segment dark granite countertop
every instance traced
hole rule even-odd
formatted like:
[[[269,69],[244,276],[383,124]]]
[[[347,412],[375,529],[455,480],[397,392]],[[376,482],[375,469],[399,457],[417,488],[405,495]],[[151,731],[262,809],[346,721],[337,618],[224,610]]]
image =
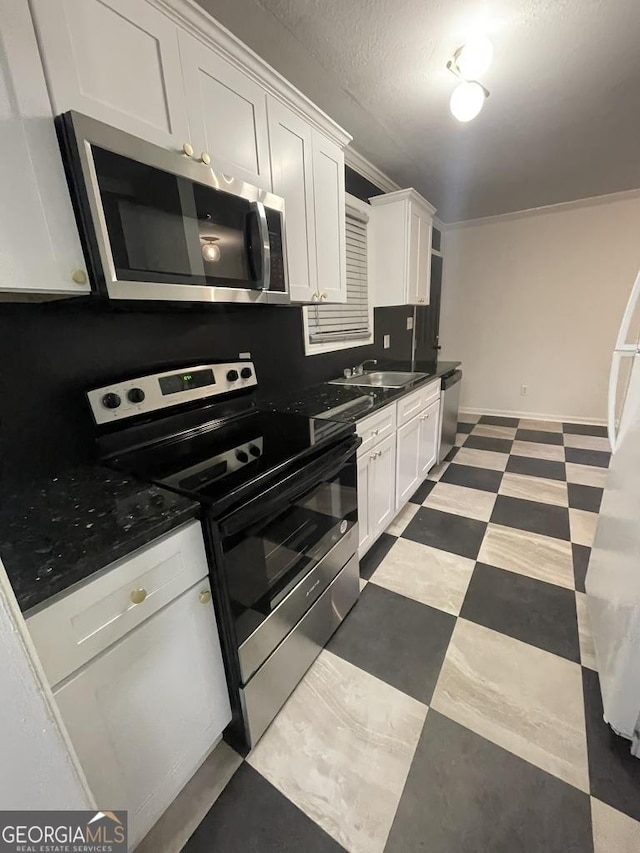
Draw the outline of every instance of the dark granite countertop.
[[[11,581],[21,609],[26,611],[132,552],[197,515],[198,503],[154,486],[150,486],[97,465],[70,470],[55,477],[3,495],[0,510],[0,557]]]
[[[324,417],[348,423],[354,423],[404,396],[419,387],[447,374],[459,366],[461,362],[452,361],[435,364],[417,364],[414,370],[428,374],[423,378],[419,379],[401,388],[382,388],[337,384],[327,382],[311,386],[261,403],[263,407],[267,406],[275,410],[297,413],[313,417]],[[380,363],[376,365],[375,370],[411,371],[411,364],[394,362],[390,367]]]

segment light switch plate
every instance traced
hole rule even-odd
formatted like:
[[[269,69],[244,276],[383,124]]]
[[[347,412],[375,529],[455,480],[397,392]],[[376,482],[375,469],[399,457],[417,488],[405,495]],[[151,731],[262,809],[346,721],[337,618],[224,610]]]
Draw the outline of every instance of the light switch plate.
[[[406,326],[407,330],[412,330],[413,328],[413,318],[414,317],[411,316],[407,317],[407,322]]]
[[[383,348],[386,349],[390,348],[390,335],[386,334],[388,335],[384,335],[383,340]]]
[[[251,360],[251,353],[249,352],[240,352],[238,358],[241,360]]]

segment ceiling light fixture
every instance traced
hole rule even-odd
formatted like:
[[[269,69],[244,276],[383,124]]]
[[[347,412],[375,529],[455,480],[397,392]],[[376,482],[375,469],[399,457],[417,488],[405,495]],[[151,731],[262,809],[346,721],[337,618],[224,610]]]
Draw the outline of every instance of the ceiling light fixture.
[[[450,100],[450,110],[453,116],[461,122],[468,122],[477,116],[484,105],[484,101],[490,94],[489,90],[476,79],[487,70],[491,62],[493,54],[493,48],[489,39],[484,36],[478,36],[471,39],[456,50],[451,60],[447,63],[447,67],[460,81],[452,93]]]

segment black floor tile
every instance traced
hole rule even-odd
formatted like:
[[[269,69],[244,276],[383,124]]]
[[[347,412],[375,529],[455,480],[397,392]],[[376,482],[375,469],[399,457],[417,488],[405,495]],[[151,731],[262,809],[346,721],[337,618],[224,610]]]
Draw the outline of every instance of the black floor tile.
[[[588,511],[596,513],[599,513],[604,489],[580,484],[568,483],[568,497],[569,507]]]
[[[482,415],[477,423],[501,426],[514,427],[518,427],[520,419],[516,418]]]
[[[607,452],[565,447],[565,461],[579,464],[605,468],[608,468],[611,454]]]
[[[465,442],[465,447],[470,448],[485,450],[503,453],[510,453],[513,445],[513,441],[508,439],[471,435]]]
[[[468,466],[452,463],[448,467],[440,479],[440,482],[452,484],[497,493],[500,487],[503,475],[502,472],[472,466]]]
[[[417,748],[384,853],[534,853],[593,853],[589,796],[430,709]]]
[[[580,664],[580,655],[575,596],[574,591],[477,562],[466,594],[460,616],[517,639],[576,662]]]
[[[455,622],[455,617],[370,583],[363,589],[358,602],[331,640],[327,647],[330,651],[425,704],[430,702]]]
[[[340,853],[345,849],[340,845],[249,765],[243,763],[183,849],[183,853],[269,853]]]
[[[475,423],[458,422],[457,427],[457,433],[470,433],[476,425]]]
[[[560,539],[570,540],[569,515],[567,508],[502,495],[498,495],[491,517],[490,522]]]
[[[507,463],[506,470],[508,472],[540,477],[564,481],[566,480],[566,470],[564,462],[545,460],[534,458],[511,455]]]
[[[572,543],[573,566],[575,582],[575,589],[580,592],[585,592],[585,581],[591,549],[589,547]]]
[[[603,718],[603,709],[597,672],[583,668],[582,672],[583,680],[591,794],[604,802],[635,819],[640,821],[640,760],[630,755],[630,741],[614,734]]]
[[[459,447],[455,446],[445,455],[443,462],[452,462],[455,457],[459,449]]]
[[[410,499],[412,503],[422,504],[436,484],[436,481],[424,480]]]
[[[607,437],[607,430],[605,426],[578,424],[563,423],[563,433],[582,435],[590,435],[603,437]]]
[[[374,572],[387,554],[398,537],[383,532],[378,539],[360,561],[360,575],[364,580],[369,580]]]
[[[558,445],[563,445],[563,433],[538,430],[518,429],[515,438],[517,440]]]
[[[425,507],[421,507],[402,533],[401,537],[476,560],[486,529],[487,523]]]

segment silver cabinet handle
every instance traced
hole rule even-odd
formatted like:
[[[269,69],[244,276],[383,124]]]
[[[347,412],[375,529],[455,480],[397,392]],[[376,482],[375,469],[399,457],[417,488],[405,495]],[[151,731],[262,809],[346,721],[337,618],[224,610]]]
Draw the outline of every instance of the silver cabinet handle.
[[[210,165],[211,161],[210,155],[206,152],[202,152],[200,156],[200,161],[207,166]]]
[[[379,429],[374,429],[376,430],[372,430],[371,433],[372,436],[377,436],[379,433]]]
[[[182,149],[182,153],[186,156],[188,157],[192,157],[194,152],[192,145],[187,142],[186,141],[183,145]]]
[[[321,293],[319,298],[320,298],[321,302],[322,301],[326,300],[328,297],[326,293]]]
[[[87,280],[87,275],[85,271],[81,269],[77,269],[72,272],[71,278],[73,282],[77,284],[82,285],[86,284]]]

